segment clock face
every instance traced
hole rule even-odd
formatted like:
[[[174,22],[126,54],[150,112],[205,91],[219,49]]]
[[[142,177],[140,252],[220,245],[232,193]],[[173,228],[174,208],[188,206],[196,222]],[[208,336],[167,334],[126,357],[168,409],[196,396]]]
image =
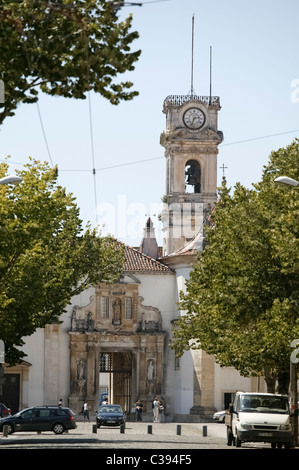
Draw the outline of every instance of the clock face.
[[[205,116],[203,112],[199,109],[197,108],[190,108],[184,113],[183,120],[184,122],[187,127],[191,129],[198,129],[203,126],[203,125],[205,121]]]

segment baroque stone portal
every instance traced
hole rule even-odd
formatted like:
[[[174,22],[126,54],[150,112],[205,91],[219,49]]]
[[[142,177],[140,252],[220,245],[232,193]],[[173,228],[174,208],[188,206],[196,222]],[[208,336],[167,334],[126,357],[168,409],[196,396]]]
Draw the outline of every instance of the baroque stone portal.
[[[69,404],[74,410],[78,411],[82,410],[82,403],[87,399],[91,410],[99,406],[100,385],[104,376],[110,402],[117,400],[129,414],[133,405],[138,398],[142,400],[145,414],[152,412],[151,403],[155,395],[163,394],[163,360],[166,334],[162,329],[162,319],[161,312],[156,307],[144,305],[144,299],[138,295],[138,284],[99,285],[95,290],[95,295],[91,295],[89,304],[84,306],[77,306],[73,308],[70,334],[71,366],[71,386]]]

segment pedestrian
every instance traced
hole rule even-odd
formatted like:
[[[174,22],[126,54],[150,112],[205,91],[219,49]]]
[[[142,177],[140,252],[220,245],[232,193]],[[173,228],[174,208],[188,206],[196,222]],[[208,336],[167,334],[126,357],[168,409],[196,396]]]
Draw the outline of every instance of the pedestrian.
[[[159,422],[159,403],[157,397],[155,397],[155,398],[152,405],[153,407],[153,422]]]
[[[105,398],[102,403],[102,405],[107,405],[108,404],[108,400],[109,399]]]
[[[90,422],[89,415],[89,413],[87,401],[85,401],[83,405],[83,411],[84,423],[87,419],[89,423]]]
[[[59,400],[59,405],[57,406],[62,407],[62,399]]]
[[[141,401],[139,400],[137,400],[135,408],[136,414],[136,420],[137,422],[141,422],[142,421],[142,417],[143,405]]]
[[[159,422],[165,422],[164,408],[164,404],[163,400],[159,400]]]

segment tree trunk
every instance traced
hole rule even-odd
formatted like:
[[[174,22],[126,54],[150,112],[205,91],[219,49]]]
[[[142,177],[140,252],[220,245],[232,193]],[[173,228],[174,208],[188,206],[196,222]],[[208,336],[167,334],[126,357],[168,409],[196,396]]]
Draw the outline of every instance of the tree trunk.
[[[275,385],[277,380],[278,382],[277,392],[281,394],[288,394],[290,377],[290,372],[288,371],[280,372],[277,374],[273,374],[271,370],[267,369],[265,369],[264,373],[265,379],[267,386],[267,392],[270,393],[275,393]]]
[[[271,373],[271,372],[269,369],[265,369],[264,374],[267,387],[267,392],[270,393],[275,393],[275,385],[277,377],[275,373],[275,375]]]
[[[278,393],[283,394],[288,394],[290,378],[290,371],[286,371],[278,374]]]

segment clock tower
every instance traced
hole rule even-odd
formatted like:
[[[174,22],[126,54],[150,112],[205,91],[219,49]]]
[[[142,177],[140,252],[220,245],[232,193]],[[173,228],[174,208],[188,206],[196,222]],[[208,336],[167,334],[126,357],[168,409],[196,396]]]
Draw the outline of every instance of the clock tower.
[[[171,95],[166,98],[163,105],[163,111],[166,115],[166,130],[161,134],[160,143],[165,148],[166,166],[166,193],[163,199],[164,204],[161,216],[163,227],[163,258],[175,253],[196,236],[198,243],[202,243],[203,237],[203,223],[206,215],[211,209],[216,199],[217,177],[217,162],[218,146],[223,140],[222,132],[218,130],[218,112],[220,108],[220,102],[219,97],[205,96],[190,95]]]

